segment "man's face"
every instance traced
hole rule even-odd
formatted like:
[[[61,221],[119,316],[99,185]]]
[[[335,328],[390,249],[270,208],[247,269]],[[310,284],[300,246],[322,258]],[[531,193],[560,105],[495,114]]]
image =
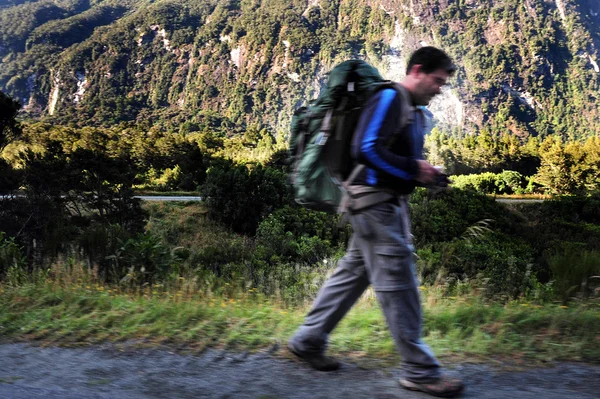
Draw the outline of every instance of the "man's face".
[[[430,73],[417,72],[416,79],[417,81],[413,95],[414,100],[417,105],[428,105],[434,96],[441,93],[441,88],[446,85],[450,75],[444,69],[438,69]]]

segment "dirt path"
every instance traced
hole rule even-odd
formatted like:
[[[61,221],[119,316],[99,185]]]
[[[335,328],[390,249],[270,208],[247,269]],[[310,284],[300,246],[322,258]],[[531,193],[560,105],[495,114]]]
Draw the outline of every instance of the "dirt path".
[[[347,362],[341,370],[331,373],[323,373],[311,370],[297,362],[265,353],[251,354],[235,354],[211,349],[198,356],[177,354],[164,350],[120,350],[114,346],[93,347],[77,349],[50,347],[43,348],[20,343],[0,345],[0,397],[13,399],[52,398],[255,398],[400,398],[415,399],[429,396],[402,390],[396,385],[395,378],[399,373],[399,369],[365,370]],[[485,365],[461,364],[453,372],[465,379],[468,386],[463,398],[529,398],[533,399],[598,398],[600,391],[600,366],[573,364],[561,364],[551,368],[515,372],[499,371]]]

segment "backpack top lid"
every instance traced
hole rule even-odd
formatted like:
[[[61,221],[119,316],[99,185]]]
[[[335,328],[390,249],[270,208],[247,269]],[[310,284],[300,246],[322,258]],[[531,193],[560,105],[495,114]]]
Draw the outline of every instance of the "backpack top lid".
[[[328,111],[337,107],[340,103],[342,99],[348,95],[349,83],[354,82],[352,89],[359,103],[366,99],[371,92],[377,87],[381,87],[381,82],[386,82],[380,74],[377,69],[362,60],[349,60],[336,65],[329,73],[326,87],[322,90],[317,99],[306,107],[297,109],[291,122],[290,147],[290,152],[294,155],[297,151],[298,136],[301,131],[305,131],[310,136],[318,132],[321,128],[325,116]]]
[[[330,71],[326,88],[322,92],[317,100],[316,105],[325,107],[335,105],[341,96],[348,92],[348,82],[355,82],[353,89],[357,94],[367,93],[372,89],[371,85],[378,82],[383,82],[384,78],[380,74],[377,69],[362,60],[349,60],[341,63],[336,66]]]

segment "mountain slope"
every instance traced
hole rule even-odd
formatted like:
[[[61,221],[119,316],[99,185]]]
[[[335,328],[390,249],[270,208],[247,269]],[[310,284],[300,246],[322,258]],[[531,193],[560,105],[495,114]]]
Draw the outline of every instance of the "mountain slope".
[[[0,89],[20,99],[29,114],[61,122],[109,124],[130,120],[148,123],[162,122],[191,131],[209,125],[233,126],[254,123],[269,124],[275,129],[285,129],[295,106],[317,94],[327,72],[336,62],[353,57],[364,58],[378,67],[387,78],[400,79],[407,56],[423,43],[443,47],[454,57],[460,69],[450,89],[431,104],[440,128],[460,134],[488,129],[493,132],[509,131],[519,136],[550,135],[577,138],[600,134],[600,52],[600,3],[593,0],[300,0],[224,0],[190,1],[43,0],[25,3],[16,0],[0,2]]]

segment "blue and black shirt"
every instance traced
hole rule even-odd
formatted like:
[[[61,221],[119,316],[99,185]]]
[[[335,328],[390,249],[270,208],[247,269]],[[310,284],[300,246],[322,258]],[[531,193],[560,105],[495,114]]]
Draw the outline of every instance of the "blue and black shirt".
[[[367,102],[363,109],[353,138],[352,149],[352,157],[358,163],[366,165],[365,170],[356,178],[352,184],[366,185],[391,189],[401,194],[408,194],[413,191],[417,183],[414,179],[418,169],[417,160],[423,159],[424,136],[429,128],[431,115],[428,110],[418,107],[411,110],[414,114],[412,123],[401,128],[401,107],[405,106],[398,92],[391,88],[386,88],[373,95]]]

